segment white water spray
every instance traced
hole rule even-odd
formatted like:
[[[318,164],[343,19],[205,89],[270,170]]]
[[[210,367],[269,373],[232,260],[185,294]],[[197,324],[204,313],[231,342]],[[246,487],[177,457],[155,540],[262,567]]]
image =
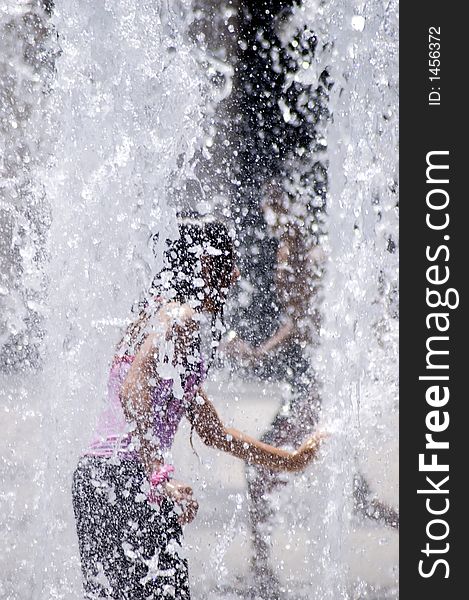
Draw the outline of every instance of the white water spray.
[[[366,469],[366,456],[374,455],[380,474],[375,487],[390,478],[397,457],[384,454],[385,447],[397,434],[398,335],[396,302],[398,273],[397,233],[398,69],[397,3],[377,0],[350,2],[317,2],[313,0],[305,3],[302,13],[317,35],[323,48],[317,55],[317,68],[328,66],[334,84],[330,98],[331,121],[328,127],[329,190],[327,206],[327,273],[324,290],[322,340],[319,361],[323,390],[325,426],[330,422],[331,440],[324,560],[324,587],[317,598],[373,597],[373,584],[353,577],[350,565],[354,553],[367,557],[359,538],[353,536],[353,517],[352,484],[355,473]],[[397,565],[393,562],[382,565],[389,588],[397,587]],[[394,597],[396,590],[387,589],[386,597]],[[394,489],[391,501],[396,502],[398,493]]]
[[[57,0],[53,26],[45,40],[58,70],[50,87],[48,70],[32,70],[20,61],[7,65],[18,82],[15,99],[35,107],[19,134],[9,119],[10,148],[26,137],[32,152],[8,174],[8,190],[20,190],[20,198],[34,197],[46,217],[39,235],[37,231],[38,216],[8,205],[7,221],[19,224],[14,244],[19,260],[11,295],[0,293],[13,334],[24,332],[27,310],[34,310],[44,339],[34,339],[41,355],[38,372],[3,375],[1,392],[8,432],[4,439],[2,479],[12,484],[2,498],[1,596],[17,600],[82,597],[70,492],[70,477],[76,458],[87,441],[104,391],[109,360],[122,323],[158,265],[153,254],[152,233],[160,232],[160,250],[165,236],[175,234],[175,213],[169,202],[173,188],[193,171],[191,160],[199,145],[207,85],[185,35],[191,20],[190,1],[121,0],[114,2]],[[352,574],[350,544],[362,560],[364,541],[355,539],[351,511],[351,481],[365,454],[379,450],[394,433],[392,417],[396,410],[396,291],[397,269],[396,232],[397,60],[396,3],[376,0],[347,2],[307,0],[294,18],[314,30],[320,41],[315,62],[301,75],[312,82],[326,65],[334,82],[330,106],[333,118],[328,128],[329,186],[327,229],[328,268],[324,291],[322,345],[314,357],[323,382],[324,414],[332,434],[322,467],[292,482],[299,502],[288,512],[291,490],[278,496],[278,512],[286,512],[291,524],[284,549],[289,552],[303,534],[309,554],[301,564],[301,580],[287,582],[291,597],[301,593],[310,600],[372,597],[374,585]],[[223,566],[235,531],[233,524],[220,543]],[[396,587],[396,564],[388,561],[383,567],[389,587]],[[13,21],[23,28],[22,13],[2,13],[2,26]],[[193,595],[208,598],[210,590],[200,586]],[[390,468],[386,458],[378,456],[384,474]],[[26,14],[33,5],[24,1],[20,7]],[[310,509],[312,496],[317,501],[315,514]]]
[[[87,442],[104,395],[108,366],[121,326],[129,316],[130,307],[146,289],[159,265],[154,253],[154,233],[159,233],[155,254],[160,257],[165,238],[176,235],[175,209],[170,206],[172,192],[191,172],[191,161],[199,144],[207,84],[186,34],[192,18],[190,2],[125,0],[106,2],[57,0],[52,20],[42,17],[49,30],[47,43],[55,57],[55,73],[46,108],[39,83],[33,91],[41,105],[30,132],[43,142],[40,156],[33,153],[35,186],[42,187],[50,221],[42,249],[48,255],[40,270],[46,281],[37,309],[44,338],[40,346],[41,359],[36,373],[4,376],[2,395],[11,432],[7,438],[4,469],[10,485],[2,526],[5,549],[2,553],[2,598],[80,598],[82,593],[70,495],[71,475],[76,459]],[[31,223],[19,244],[23,256],[31,243],[35,214],[28,214]],[[15,75],[21,79],[23,66],[17,62]],[[20,323],[23,314],[13,309]],[[17,27],[25,26],[19,17]],[[31,9],[25,2],[24,13]]]

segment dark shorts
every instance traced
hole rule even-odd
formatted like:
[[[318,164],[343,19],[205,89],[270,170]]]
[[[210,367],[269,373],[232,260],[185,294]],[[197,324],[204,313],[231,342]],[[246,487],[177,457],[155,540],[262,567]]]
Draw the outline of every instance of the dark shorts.
[[[72,491],[86,599],[139,600],[162,600],[167,599],[190,600],[187,561],[180,557],[182,530],[177,521],[173,503],[165,498],[159,508],[150,505],[142,488],[145,481],[145,474],[140,464],[131,460],[123,460],[114,465],[110,459],[97,457],[83,457],[79,462],[74,474]]]

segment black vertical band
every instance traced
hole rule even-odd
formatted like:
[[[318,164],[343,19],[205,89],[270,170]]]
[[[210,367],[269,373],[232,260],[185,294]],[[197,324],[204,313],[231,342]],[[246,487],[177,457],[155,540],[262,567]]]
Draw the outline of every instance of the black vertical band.
[[[400,65],[401,205],[401,396],[400,447],[401,465],[400,598],[405,599],[459,598],[463,589],[466,519],[461,510],[467,503],[464,488],[467,455],[465,410],[468,400],[463,378],[467,370],[465,340],[469,328],[465,324],[464,315],[468,252],[465,242],[469,237],[467,213],[468,197],[463,184],[466,173],[468,114],[465,97],[467,74],[465,42],[469,36],[461,10],[456,5],[431,0],[420,5],[416,3],[401,3]]]

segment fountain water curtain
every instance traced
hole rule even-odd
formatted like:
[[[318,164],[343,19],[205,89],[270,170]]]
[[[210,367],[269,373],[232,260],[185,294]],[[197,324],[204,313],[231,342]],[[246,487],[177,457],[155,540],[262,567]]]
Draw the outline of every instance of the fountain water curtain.
[[[0,234],[0,347],[0,396],[2,403],[0,522],[3,543],[0,549],[0,597],[13,600],[82,598],[82,591],[70,495],[71,475],[77,456],[87,442],[103,396],[112,349],[131,307],[158,267],[164,238],[176,235],[173,196],[197,175],[195,159],[202,144],[207,108],[230,92],[229,69],[223,90],[217,96],[201,65],[201,50],[194,47],[187,34],[194,19],[190,0],[56,0],[52,16],[47,3],[7,1],[0,9]],[[319,41],[314,58],[289,77],[313,83],[327,66],[332,82],[329,105],[331,117],[322,132],[327,143],[328,191],[324,243],[327,263],[323,288],[321,344],[310,353],[322,383],[323,423],[332,435],[321,461],[278,493],[273,509],[285,516],[279,526],[287,530],[276,556],[300,549],[299,578],[287,577],[287,597],[320,600],[397,597],[397,560],[392,533],[360,528],[353,506],[353,478],[357,471],[369,472],[371,484],[391,502],[396,502],[396,490],[385,486],[389,475],[394,476],[397,400],[397,93],[397,2],[393,0],[307,0],[296,6],[281,39],[285,45],[304,28],[313,30]],[[247,555],[246,494],[237,489],[232,493],[232,514],[221,524],[215,515],[207,524],[219,529],[212,549],[203,555],[213,558],[210,570],[195,562],[191,576],[194,599],[240,598],[235,591],[214,591],[210,580],[230,581],[229,548],[236,535],[244,536],[243,549]],[[200,501],[210,503],[210,459],[201,458]],[[203,516],[188,532],[188,546],[195,560],[199,551],[194,540],[204,526]],[[224,66],[209,58],[205,64],[223,72]],[[367,571],[370,552],[378,558]]]
[[[398,252],[397,245],[398,223],[398,2],[376,0],[343,2],[335,0],[324,2],[308,0],[297,13],[297,19],[313,25],[322,47],[312,68],[321,69],[327,65],[334,83],[330,99],[331,118],[327,130],[329,187],[326,222],[327,236],[326,251],[328,256],[322,310],[324,319],[319,352],[313,359],[319,363],[323,388],[324,417],[333,434],[326,478],[328,488],[325,500],[326,525],[323,555],[324,574],[323,587],[314,597],[325,599],[374,597],[373,574],[369,574],[369,583],[353,574],[357,556],[366,563],[372,552],[382,552],[379,546],[391,542],[386,534],[376,544],[361,548],[361,538],[355,533],[352,483],[356,470],[367,471],[367,456],[372,458],[375,465],[371,486],[381,491],[392,504],[397,502],[396,477],[397,447],[393,440],[397,439],[398,331]],[[380,597],[397,597],[397,547],[378,565],[388,590],[380,590]],[[394,488],[386,490],[388,478],[394,481]]]
[[[354,492],[354,481],[363,479],[377,498],[391,506],[397,506],[398,332],[398,17],[397,2],[306,1],[295,8],[292,15],[279,23],[280,39],[300,68],[286,75],[286,87],[294,81],[315,87],[325,68],[333,83],[328,104],[330,119],[320,127],[316,153],[301,157],[301,164],[291,163],[306,173],[323,157],[326,145],[328,181],[327,205],[320,240],[327,257],[322,292],[321,312],[323,317],[319,346],[310,349],[310,358],[321,382],[324,427],[332,433],[319,464],[312,466],[304,475],[287,478],[290,484],[270,495],[273,517],[265,532],[273,538],[271,557],[285,597],[308,600],[390,598],[398,597],[398,534],[381,522],[363,515]],[[221,531],[209,557],[214,569],[199,578],[196,598],[233,600],[242,597],[243,583],[233,584],[233,571],[242,568],[246,578],[247,566],[238,553],[249,555],[246,494],[229,494],[231,512],[218,508],[222,515],[207,522]],[[295,51],[299,37],[313,31],[319,40],[313,57]],[[201,507],[212,495],[226,502],[226,497],[211,486],[209,474],[200,495]],[[236,399],[247,392],[237,379],[230,394]],[[280,107],[286,120],[296,111],[285,100]],[[188,533],[191,542],[199,537],[196,524]],[[235,478],[227,475],[227,485],[234,485]],[[214,579],[220,587],[213,592]],[[302,192],[300,184],[294,192]]]
[[[1,92],[20,114],[7,113],[2,138],[17,161],[7,165],[8,153],[2,156],[9,196],[2,196],[0,222],[5,232],[12,228],[10,252],[2,247],[2,260],[11,274],[11,293],[0,296],[11,330],[2,333],[3,351],[21,355],[14,374],[2,374],[1,396],[8,420],[1,475],[9,492],[2,492],[2,534],[0,595],[4,598],[78,598],[82,595],[70,496],[71,474],[76,457],[88,440],[105,387],[107,368],[116,339],[133,303],[147,287],[158,265],[154,257],[155,233],[161,234],[156,242],[157,257],[166,237],[175,236],[175,213],[168,200],[179,181],[192,174],[191,160],[200,144],[202,115],[207,101],[208,85],[187,35],[192,18],[189,0],[125,0],[109,2],[56,0],[52,18],[35,2],[10,3],[0,9],[2,45],[9,45],[9,54],[0,59]],[[38,330],[31,341],[39,355],[27,367],[18,347],[21,333],[28,344],[28,311],[33,310]],[[39,39],[40,45],[30,44],[32,30]]]

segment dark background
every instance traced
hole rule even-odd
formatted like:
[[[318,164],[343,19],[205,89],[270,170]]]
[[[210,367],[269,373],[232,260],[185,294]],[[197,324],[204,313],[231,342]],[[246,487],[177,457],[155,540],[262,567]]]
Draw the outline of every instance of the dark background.
[[[289,180],[298,169],[302,173],[301,184],[311,196],[323,198],[323,206],[310,209],[317,223],[326,207],[327,169],[317,142],[319,121],[327,119],[327,96],[332,83],[326,70],[322,73],[316,86],[305,86],[295,82],[286,88],[286,73],[298,71],[300,58],[311,59],[320,41],[312,31],[297,32],[298,52],[295,58],[282,45],[278,36],[280,29],[290,16],[293,2],[273,0],[240,0],[230,3],[233,9],[231,18],[222,19],[219,5],[213,0],[197,0],[201,13],[196,31],[203,31],[209,51],[220,60],[233,67],[232,91],[229,97],[217,106],[214,121],[218,176],[213,183],[213,160],[206,163],[201,159],[198,176],[210,183],[212,195],[221,192],[230,196],[229,216],[236,228],[239,241],[239,260],[243,279],[252,283],[252,294],[247,305],[235,304],[229,320],[245,340],[258,345],[277,329],[279,310],[273,280],[277,243],[268,233],[260,206],[262,185],[272,179]],[[280,99],[288,106],[294,117],[286,124],[279,106]],[[299,100],[305,92],[309,100],[306,105]],[[304,149],[305,161],[299,158],[299,150]],[[312,151],[319,158],[311,162]],[[228,152],[222,143],[229,140]]]

